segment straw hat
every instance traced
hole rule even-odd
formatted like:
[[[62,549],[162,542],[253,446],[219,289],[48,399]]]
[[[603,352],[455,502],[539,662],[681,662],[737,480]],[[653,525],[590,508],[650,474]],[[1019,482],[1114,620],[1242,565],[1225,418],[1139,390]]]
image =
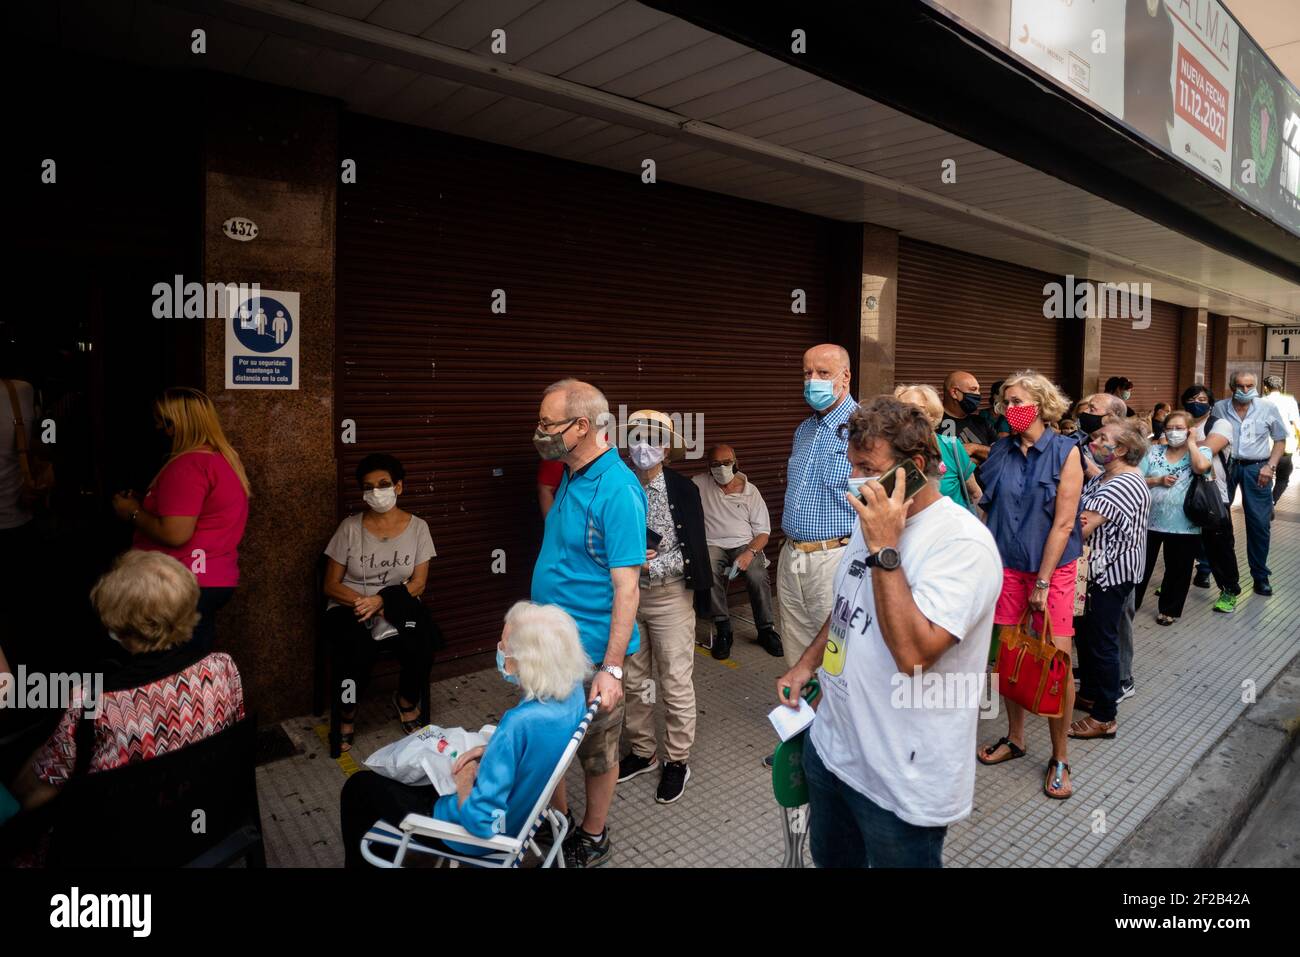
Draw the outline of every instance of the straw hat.
[[[665,461],[678,461],[685,457],[686,451],[685,443],[680,434],[676,432],[669,416],[656,410],[644,409],[632,413],[627,419],[629,446],[633,436],[652,444],[664,444],[668,446],[665,456]]]

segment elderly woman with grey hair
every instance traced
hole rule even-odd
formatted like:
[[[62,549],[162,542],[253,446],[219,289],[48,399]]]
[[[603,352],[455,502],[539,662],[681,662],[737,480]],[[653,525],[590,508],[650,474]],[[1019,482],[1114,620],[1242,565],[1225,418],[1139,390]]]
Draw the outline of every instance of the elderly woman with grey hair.
[[[1079,506],[1083,535],[1092,545],[1086,610],[1077,643],[1081,682],[1075,706],[1089,714],[1069,727],[1070,738],[1114,738],[1121,677],[1119,652],[1120,630],[1128,598],[1144,575],[1150,498],[1147,482],[1139,467],[1149,447],[1144,433],[1128,423],[1108,422],[1093,434],[1092,453],[1103,472],[1085,483]]]
[[[102,689],[76,687],[53,734],[22,769],[13,790],[25,809],[32,810],[51,800],[74,777],[102,772],[162,756],[220,733],[244,717],[244,699],[239,672],[229,654],[208,651],[191,640],[199,620],[200,585],[191,571],[174,558],[160,551],[132,550],[122,554],[89,594],[100,621],[122,650],[105,674]]]
[[[460,825],[477,837],[488,838],[497,833],[519,833],[587,709],[583,683],[591,668],[573,619],[560,607],[519,601],[508,611],[497,651],[496,668],[502,679],[521,688],[522,700],[503,714],[487,746],[464,752],[453,766],[458,792],[439,797],[432,785],[407,785],[365,770],[350,776],[341,793],[341,826],[347,867],[367,867],[359,848],[365,832],[381,818],[397,826],[407,813],[418,813]],[[458,854],[482,856],[486,849],[449,842],[448,847]]]

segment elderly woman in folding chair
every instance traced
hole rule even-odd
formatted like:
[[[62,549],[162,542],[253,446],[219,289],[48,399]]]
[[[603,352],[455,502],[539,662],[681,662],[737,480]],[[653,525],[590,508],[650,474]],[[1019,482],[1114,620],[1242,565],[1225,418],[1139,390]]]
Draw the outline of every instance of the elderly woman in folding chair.
[[[486,748],[476,748],[461,755],[454,767],[458,793],[439,797],[432,785],[409,786],[367,770],[355,774],[346,782],[341,795],[341,813],[346,867],[366,866],[361,850],[362,839],[378,819],[398,826],[409,812],[462,826],[469,834],[481,838],[518,834],[526,825],[587,709],[582,683],[591,666],[581,646],[575,621],[558,606],[519,601],[508,611],[497,651],[497,669],[505,681],[520,686],[523,700],[503,714]],[[421,844],[465,856],[484,856],[486,848],[422,838]]]

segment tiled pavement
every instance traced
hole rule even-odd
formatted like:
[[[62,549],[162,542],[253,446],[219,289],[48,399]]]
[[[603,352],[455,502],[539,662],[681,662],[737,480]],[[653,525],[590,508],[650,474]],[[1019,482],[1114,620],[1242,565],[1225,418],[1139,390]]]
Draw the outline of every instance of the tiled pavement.
[[[1113,741],[1073,742],[1070,753],[1076,796],[1061,803],[1042,796],[1042,770],[1050,752],[1045,719],[1028,720],[1028,759],[992,768],[978,767],[973,815],[950,829],[944,854],[948,866],[1099,865],[1183,777],[1243,710],[1243,683],[1252,682],[1261,691],[1300,650],[1300,488],[1293,487],[1279,505],[1271,553],[1275,597],[1246,595],[1233,616],[1212,613],[1213,592],[1193,588],[1183,620],[1169,628],[1155,626],[1152,595],[1135,622],[1137,696],[1121,704],[1119,736]],[[699,650],[695,673],[699,720],[690,781],[682,800],[668,807],[654,803],[655,775],[645,775],[619,787],[610,817],[616,867],[758,867],[779,865],[783,853],[779,812],[771,797],[770,776],[759,764],[776,739],[766,717],[783,664],[746,640],[753,627],[742,621],[732,660],[720,663]],[[338,793],[351,762],[331,762],[318,733],[319,720],[308,716],[283,723],[304,753],[257,769],[270,866],[340,866],[342,859],[338,827]],[[509,687],[490,669],[433,685],[435,723],[475,727],[494,720],[512,702]],[[364,756],[393,738],[396,727],[384,693],[374,693],[362,707],[354,753]],[[1004,717],[980,722],[980,741],[992,741],[1006,731]],[[1243,578],[1248,582],[1240,510],[1234,510]],[[571,795],[582,795],[576,763],[568,778]]]

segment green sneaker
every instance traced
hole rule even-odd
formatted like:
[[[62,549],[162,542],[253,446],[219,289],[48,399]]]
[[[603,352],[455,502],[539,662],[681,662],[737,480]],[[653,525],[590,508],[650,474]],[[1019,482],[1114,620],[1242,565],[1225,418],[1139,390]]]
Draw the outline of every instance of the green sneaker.
[[[1221,592],[1218,599],[1212,609],[1217,612],[1230,613],[1234,612],[1239,596],[1225,592]]]

